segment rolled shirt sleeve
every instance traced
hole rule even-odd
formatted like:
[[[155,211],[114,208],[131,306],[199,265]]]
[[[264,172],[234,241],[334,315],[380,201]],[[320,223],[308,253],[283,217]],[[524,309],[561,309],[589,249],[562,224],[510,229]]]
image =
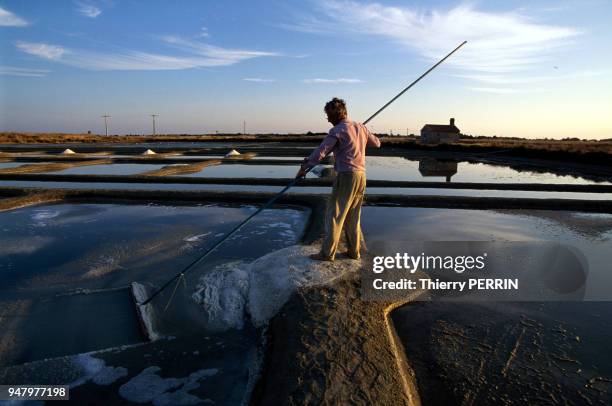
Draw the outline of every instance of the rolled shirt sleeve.
[[[338,141],[337,136],[330,131],[330,132],[323,140],[319,146],[311,153],[306,162],[306,165],[308,168],[316,166],[319,162],[331,152]]]
[[[380,139],[373,134],[364,125],[364,128],[367,134],[367,147],[372,147],[379,148],[381,145]]]

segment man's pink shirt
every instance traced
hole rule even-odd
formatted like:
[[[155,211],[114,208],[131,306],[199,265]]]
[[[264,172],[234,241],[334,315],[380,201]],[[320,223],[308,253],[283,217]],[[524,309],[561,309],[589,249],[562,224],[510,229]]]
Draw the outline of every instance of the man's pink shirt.
[[[333,152],[335,159],[334,169],[338,172],[348,172],[365,171],[365,155],[366,147],[380,147],[380,140],[367,129],[363,124],[345,119],[331,129],[318,148],[313,151],[308,158],[307,163],[308,167],[312,167],[316,165],[326,156],[331,152]]]

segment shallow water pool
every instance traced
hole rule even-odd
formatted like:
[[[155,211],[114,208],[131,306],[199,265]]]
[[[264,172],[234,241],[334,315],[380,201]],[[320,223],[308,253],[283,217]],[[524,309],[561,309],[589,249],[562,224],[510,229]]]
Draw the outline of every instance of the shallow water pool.
[[[533,403],[535,399],[547,399],[545,403],[609,403],[612,399],[612,359],[607,348],[612,338],[612,328],[607,321],[612,317],[612,277],[609,271],[609,253],[612,248],[612,215],[574,212],[517,210],[489,211],[414,208],[388,208],[364,207],[362,223],[366,240],[371,246],[389,240],[432,241],[550,241],[564,243],[580,250],[588,260],[588,272],[584,285],[584,300],[605,300],[609,301],[547,302],[484,302],[476,303],[418,302],[409,304],[394,311],[392,317],[410,364],[414,368],[422,402],[430,404],[460,404],[468,397],[476,402],[517,403]]]
[[[246,205],[205,205],[191,206],[95,204],[55,204],[18,209],[0,213],[0,306],[3,310],[0,320],[0,329],[6,338],[0,344],[0,366],[18,364],[43,358],[69,354],[139,341],[135,315],[128,288],[133,281],[153,287],[159,286],[192,261],[257,208]],[[163,315],[167,331],[175,335],[195,330],[206,332],[204,323],[198,324],[197,305],[193,304],[191,313],[185,309],[189,301],[183,298],[202,273],[219,261],[251,260],[299,241],[310,211],[296,207],[280,206],[263,212],[189,273],[177,293],[174,305]],[[171,298],[172,288],[157,298],[157,303],[165,305]],[[103,317],[105,309],[109,312],[107,319]]]
[[[18,167],[24,164],[25,163],[17,162],[0,162],[0,169]]]
[[[55,173],[60,174],[98,175],[133,175],[155,170],[160,169],[165,166],[162,164],[105,164],[103,165],[89,165],[69,168]]]

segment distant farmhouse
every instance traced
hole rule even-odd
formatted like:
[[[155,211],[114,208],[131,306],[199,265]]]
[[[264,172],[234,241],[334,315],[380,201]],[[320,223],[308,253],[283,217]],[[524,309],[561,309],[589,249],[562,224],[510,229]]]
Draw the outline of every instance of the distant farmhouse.
[[[454,118],[450,118],[450,125],[426,124],[421,130],[421,143],[432,144],[456,142],[459,140],[460,130],[455,126],[454,122]]]

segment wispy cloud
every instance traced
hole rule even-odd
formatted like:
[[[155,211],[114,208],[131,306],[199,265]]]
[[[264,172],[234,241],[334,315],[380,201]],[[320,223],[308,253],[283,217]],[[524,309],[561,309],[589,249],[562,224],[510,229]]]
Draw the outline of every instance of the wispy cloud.
[[[200,42],[186,40],[179,37],[163,37],[162,41],[168,46],[183,51],[184,55],[170,55],[144,52],[133,50],[126,50],[118,52],[104,52],[65,48],[58,45],[20,41],[16,43],[17,48],[26,53],[72,66],[90,70],[174,70],[231,65],[246,60],[259,57],[279,55],[271,52],[231,49],[223,48]]]
[[[26,53],[46,59],[51,60],[58,60],[65,53],[65,49],[63,47],[59,46],[41,43],[34,43],[22,41],[17,41],[15,44],[17,48]]]
[[[335,79],[321,78],[314,78],[312,79],[304,79],[302,83],[313,84],[348,84],[363,83],[362,79],[352,78],[339,78]]]
[[[467,89],[472,91],[485,93],[502,94],[506,95],[507,94],[517,94],[526,93],[541,92],[546,90],[544,89],[539,89],[531,88],[527,89],[525,88],[521,89],[519,88],[497,87],[468,87]]]
[[[583,71],[578,71],[565,74],[561,74],[557,73],[548,75],[521,75],[513,76],[489,74],[457,75],[452,75],[454,76],[492,85],[517,85],[547,82],[553,81],[559,83],[564,81],[604,76],[609,75],[612,71],[608,71],[600,70],[596,71],[590,70],[585,70]]]
[[[256,51],[235,49],[228,49],[214,46],[207,43],[186,39],[176,36],[161,36],[161,40],[170,45],[176,48],[184,51],[190,53],[221,61],[225,60],[233,62],[256,57],[273,56],[279,56],[280,54],[273,52]]]
[[[201,27],[200,31],[197,35],[196,33],[196,38],[207,38],[211,35],[210,34],[208,31],[207,27]]]
[[[42,77],[46,76],[50,72],[49,70],[37,69],[24,68],[7,66],[0,66],[0,75],[16,76],[27,77]]]
[[[97,6],[92,3],[87,2],[83,2],[77,1],[75,3],[77,7],[77,11],[84,16],[91,18],[95,18],[99,16],[102,12],[102,10]]]
[[[21,27],[29,25],[27,21],[11,12],[1,7],[0,8],[0,26],[7,27]]]
[[[532,18],[516,12],[499,13],[480,11],[470,4],[463,4],[450,9],[440,10],[435,9],[423,11],[414,7],[387,6],[377,3],[363,3],[352,1],[329,1],[319,1],[316,16],[308,15],[287,28],[303,32],[324,33],[331,30],[337,33],[346,33],[352,36],[367,35],[383,38],[415,51],[424,58],[434,61],[438,59],[463,40],[468,40],[468,44],[448,61],[448,65],[472,73],[476,72],[503,75],[518,71],[528,71],[550,60],[553,53],[572,42],[581,32],[576,28],[544,24],[539,23]]]
[[[252,77],[254,78],[243,78],[242,80],[244,81],[260,83],[268,83],[277,81],[275,79],[265,78],[258,78]]]

